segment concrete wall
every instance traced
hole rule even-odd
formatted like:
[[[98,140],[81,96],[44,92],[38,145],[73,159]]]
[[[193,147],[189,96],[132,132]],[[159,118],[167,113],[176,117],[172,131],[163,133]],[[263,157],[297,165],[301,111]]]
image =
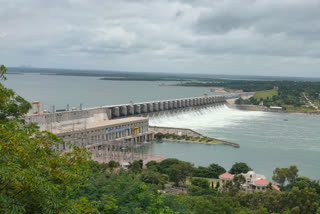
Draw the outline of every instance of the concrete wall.
[[[111,119],[112,109],[106,108],[95,108],[93,109],[79,110],[62,112],[50,113],[46,114],[32,115],[27,115],[26,114],[25,119],[27,123],[37,123],[39,126],[41,131],[46,130],[51,131],[49,130],[54,129],[57,127],[66,127],[71,125],[73,124],[96,123],[94,122],[107,120]]]

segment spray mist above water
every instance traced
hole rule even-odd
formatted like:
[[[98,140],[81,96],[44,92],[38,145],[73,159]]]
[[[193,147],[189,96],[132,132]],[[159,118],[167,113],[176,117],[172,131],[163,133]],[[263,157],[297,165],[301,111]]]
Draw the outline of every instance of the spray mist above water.
[[[159,116],[150,117],[150,125],[155,126],[177,127],[180,128],[188,128],[200,131],[203,130],[207,130],[213,128],[220,128],[236,126],[240,125],[244,122],[252,119],[266,116],[266,112],[250,111],[243,111],[236,109],[227,107],[225,104],[220,106],[212,107],[208,108],[183,112],[173,113],[165,113]]]

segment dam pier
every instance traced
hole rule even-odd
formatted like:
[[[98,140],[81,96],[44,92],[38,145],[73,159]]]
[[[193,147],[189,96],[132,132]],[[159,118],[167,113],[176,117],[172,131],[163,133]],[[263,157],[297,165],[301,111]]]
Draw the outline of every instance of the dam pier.
[[[110,116],[113,119],[123,117],[140,115],[145,116],[149,114],[166,111],[181,109],[186,109],[184,108],[212,105],[225,102],[225,96],[205,96],[203,97],[199,97],[179,99],[170,100],[156,101],[132,104],[116,105],[108,107],[111,109]]]

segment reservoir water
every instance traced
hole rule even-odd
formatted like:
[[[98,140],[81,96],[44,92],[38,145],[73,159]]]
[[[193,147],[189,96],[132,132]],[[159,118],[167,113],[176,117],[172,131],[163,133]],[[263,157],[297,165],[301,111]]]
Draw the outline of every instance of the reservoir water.
[[[193,129],[205,135],[241,144],[239,149],[222,145],[210,145],[170,142],[155,143],[147,145],[146,152],[150,154],[173,157],[192,162],[196,165],[206,166],[212,163],[217,163],[228,169],[236,162],[242,161],[247,163],[258,173],[265,174],[271,182],[272,172],[277,167],[287,167],[291,165],[298,165],[299,173],[314,179],[320,179],[320,117],[316,117],[304,115],[243,111],[230,108],[226,106],[222,106],[215,108],[210,108],[197,111],[174,114],[168,114],[150,118],[150,125],[169,126]],[[38,100],[45,103],[48,108],[53,105],[57,108],[65,108],[67,104],[77,107],[81,103],[87,107],[126,103],[131,100],[135,102],[201,96],[205,93],[209,93],[208,88],[190,87],[160,86],[159,82],[131,81],[102,81],[95,77],[81,77],[46,75],[33,74],[15,75],[7,75],[8,79],[3,85],[14,90],[29,101]]]
[[[187,88],[183,87],[165,86],[160,86],[163,85],[174,84],[174,82],[140,81],[115,81],[99,80],[99,77],[64,76],[52,75],[42,75],[35,73],[30,74],[15,74],[7,75],[8,80],[4,82],[5,86],[13,89],[19,94],[29,101],[34,101],[36,100],[44,103],[46,108],[50,109],[52,105],[55,105],[56,109],[63,108],[68,104],[72,107],[79,107],[81,102],[84,107],[92,107],[108,105],[129,103],[130,101],[137,102],[156,100],[171,99],[188,97],[201,96],[205,93],[209,92],[208,88],[194,87]]]

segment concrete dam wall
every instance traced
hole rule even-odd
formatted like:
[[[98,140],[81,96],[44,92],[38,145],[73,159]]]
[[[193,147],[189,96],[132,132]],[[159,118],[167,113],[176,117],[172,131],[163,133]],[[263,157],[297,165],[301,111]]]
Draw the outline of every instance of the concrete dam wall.
[[[80,110],[76,110],[59,112],[35,114],[28,114],[25,118],[26,122],[30,123],[34,123],[38,124],[41,130],[49,130],[47,131],[55,130],[61,128],[79,125],[84,125],[92,123],[96,123],[102,121],[121,118],[135,116],[148,116],[148,114],[153,114],[159,112],[170,111],[189,108],[209,106],[223,103],[227,102],[225,96],[204,96],[202,97],[198,97],[178,99],[146,102],[140,103],[124,104],[91,108]]]

